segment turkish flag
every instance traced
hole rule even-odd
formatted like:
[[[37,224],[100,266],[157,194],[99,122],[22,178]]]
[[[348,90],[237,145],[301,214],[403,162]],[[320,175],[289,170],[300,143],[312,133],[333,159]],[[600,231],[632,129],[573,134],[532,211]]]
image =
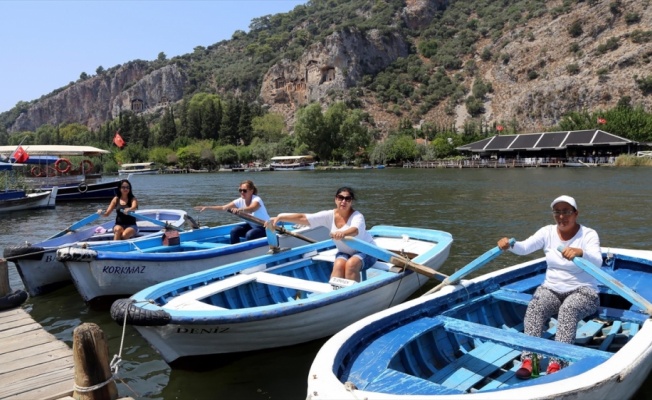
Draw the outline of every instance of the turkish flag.
[[[29,156],[27,152],[21,147],[23,146],[19,146],[16,150],[13,155],[13,159],[14,158],[16,163],[22,163],[26,162],[29,158]]]
[[[600,124],[605,124],[607,123],[606,119],[599,117],[597,119],[597,123]]]
[[[119,132],[116,132],[113,140],[114,144],[120,148],[124,147],[125,143]]]
[[[497,125],[496,128],[497,131],[503,131],[504,129],[505,128],[501,125]]]

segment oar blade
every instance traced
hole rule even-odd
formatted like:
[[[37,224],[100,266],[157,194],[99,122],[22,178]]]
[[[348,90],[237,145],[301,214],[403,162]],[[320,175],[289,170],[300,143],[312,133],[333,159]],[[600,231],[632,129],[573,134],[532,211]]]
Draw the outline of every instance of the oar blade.
[[[74,232],[81,227],[94,221],[98,219],[101,216],[97,213],[93,213],[79,221],[75,222],[66,229],[48,238],[49,239],[57,238],[66,234],[70,232]]]
[[[574,257],[572,261],[578,267],[593,277],[601,283],[613,290],[625,299],[643,310],[647,315],[652,315],[652,303],[625,285],[621,282],[586,260],[580,257]],[[563,246],[559,246],[557,250],[561,252],[564,248]]]
[[[166,229],[171,229],[179,231],[183,231],[185,229],[169,224],[168,222],[149,217],[145,215],[133,212],[134,211],[130,211],[126,213],[126,214],[145,221],[151,222],[151,223],[162,227]]]
[[[496,258],[503,252],[497,245],[472,261],[464,267],[451,275],[439,284],[424,294],[427,295],[438,291],[442,288],[451,284],[455,284],[464,277],[477,270]],[[513,237],[510,241],[510,245],[515,244],[515,240]]]
[[[344,239],[349,247],[378,259],[403,267],[424,275],[430,278],[445,279],[446,275],[440,273],[426,266],[416,263],[405,257],[399,256],[389,250],[382,248],[371,243],[366,242],[354,237],[346,236]]]

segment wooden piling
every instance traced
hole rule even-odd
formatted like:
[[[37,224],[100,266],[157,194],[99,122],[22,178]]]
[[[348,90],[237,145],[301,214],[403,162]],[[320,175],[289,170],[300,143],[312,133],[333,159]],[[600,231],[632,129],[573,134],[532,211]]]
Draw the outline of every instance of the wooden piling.
[[[8,295],[11,291],[9,283],[8,268],[8,264],[7,260],[0,258],[0,297]]]
[[[73,336],[73,354],[75,369],[75,389],[73,395],[74,400],[116,400],[118,397],[118,392],[116,384],[112,378],[112,373],[110,366],[108,347],[105,335],[98,325],[91,323],[84,323],[74,329]]]

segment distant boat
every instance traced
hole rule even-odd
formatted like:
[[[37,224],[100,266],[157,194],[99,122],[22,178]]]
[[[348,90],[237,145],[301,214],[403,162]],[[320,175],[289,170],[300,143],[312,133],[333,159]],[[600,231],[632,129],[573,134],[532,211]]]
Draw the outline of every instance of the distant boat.
[[[317,163],[312,156],[306,155],[301,156],[276,156],[271,159],[270,168],[274,171],[295,171],[314,170]]]
[[[49,190],[56,185],[59,189],[56,200],[60,202],[65,201],[82,201],[112,199],[115,195],[116,185],[115,181],[100,182],[101,175],[93,172],[94,166],[90,159],[83,159],[77,168],[67,157],[93,157],[111,153],[109,151],[90,146],[44,145],[24,145],[24,149],[29,155],[28,160],[22,165],[25,169],[25,178],[28,185],[33,188],[43,190]],[[16,150],[16,146],[0,146],[0,154],[11,155]]]
[[[120,169],[118,171],[119,175],[144,175],[159,174],[160,170],[154,162],[146,162],[142,163],[128,163],[122,164]]]
[[[29,193],[25,189],[8,185],[11,180],[11,175],[19,165],[12,163],[0,162],[0,171],[3,171],[3,175],[0,181],[4,181],[4,188],[0,190],[0,213],[45,208],[54,208],[56,204],[57,186],[48,191],[44,191]]]
[[[6,190],[0,191],[0,214],[9,212],[27,210],[46,208],[54,208],[56,204],[56,195],[58,188],[54,187],[51,191],[27,193],[23,190]]]

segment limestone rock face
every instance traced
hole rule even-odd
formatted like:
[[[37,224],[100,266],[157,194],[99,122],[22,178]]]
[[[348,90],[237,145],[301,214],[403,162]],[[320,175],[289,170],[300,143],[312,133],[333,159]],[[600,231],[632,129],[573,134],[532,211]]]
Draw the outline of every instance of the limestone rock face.
[[[174,64],[149,72],[147,62],[133,62],[119,67],[115,72],[100,74],[89,79],[70,86],[54,96],[48,97],[36,103],[18,117],[8,132],[15,132],[27,130],[34,131],[43,124],[55,125],[70,123],[80,123],[94,130],[110,119],[118,116],[121,110],[129,110],[146,112],[182,98],[184,86],[187,80],[185,73]]]
[[[420,29],[428,26],[437,10],[442,10],[446,8],[449,2],[448,0],[405,0],[406,5],[402,11],[401,17],[410,29]]]
[[[355,85],[365,74],[374,74],[382,70],[398,58],[408,56],[409,44],[401,37],[394,34],[382,34],[375,29],[365,33],[353,29],[333,33],[321,43],[314,44],[306,50],[299,60],[295,61],[284,60],[272,66],[264,76],[260,94],[263,101],[274,109],[285,106],[292,108],[315,101],[322,101],[331,89],[345,89]]]

